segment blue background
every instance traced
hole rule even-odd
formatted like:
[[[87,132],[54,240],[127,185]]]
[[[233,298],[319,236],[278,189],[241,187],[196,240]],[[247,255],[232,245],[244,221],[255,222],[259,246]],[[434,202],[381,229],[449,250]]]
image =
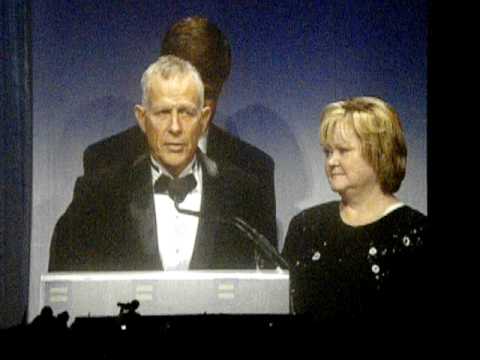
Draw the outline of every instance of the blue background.
[[[206,16],[220,27],[231,43],[233,55],[232,72],[223,90],[214,122],[267,152],[274,158],[280,249],[291,217],[302,209],[338,197],[329,188],[323,170],[323,158],[318,139],[319,115],[326,103],[351,96],[368,95],[381,97],[397,109],[404,124],[409,150],[407,176],[398,195],[402,200],[423,212],[427,213],[427,161],[426,157],[427,85],[427,53],[428,1],[252,1],[145,1],[83,0],[63,1],[45,0],[33,3],[33,92],[34,110],[33,147],[33,212],[30,295],[30,316],[38,314],[39,278],[47,269],[49,244],[54,224],[70,202],[75,178],[82,174],[82,152],[89,144],[135,124],[133,105],[141,100],[140,78],[145,68],[159,56],[160,43],[167,29],[182,17],[193,15]]]

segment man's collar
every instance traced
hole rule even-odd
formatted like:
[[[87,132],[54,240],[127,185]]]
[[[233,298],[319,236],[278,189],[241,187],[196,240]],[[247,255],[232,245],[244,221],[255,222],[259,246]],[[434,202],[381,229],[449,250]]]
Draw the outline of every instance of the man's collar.
[[[207,151],[207,139],[209,130],[207,127],[207,129],[203,135],[200,138],[198,142],[198,148],[204,153],[208,152]]]
[[[164,174],[171,178],[174,178],[174,176],[159,162],[150,155],[150,162],[152,166],[152,168],[158,177],[163,174]],[[178,178],[180,178],[184,177],[189,174],[194,172],[194,169],[198,166],[197,163],[198,163],[196,155],[195,156],[191,162],[185,167],[179,175]]]

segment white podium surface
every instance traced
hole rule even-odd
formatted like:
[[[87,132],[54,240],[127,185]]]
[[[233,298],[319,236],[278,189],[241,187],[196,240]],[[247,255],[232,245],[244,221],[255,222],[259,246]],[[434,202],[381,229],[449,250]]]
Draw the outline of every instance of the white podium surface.
[[[136,311],[142,315],[220,314],[289,314],[289,272],[279,270],[201,271],[163,271],[141,272],[63,272],[49,273],[41,276],[39,313],[44,306],[50,306],[55,314],[68,310],[71,320],[77,317],[94,316],[117,316],[120,309],[117,304],[130,302],[135,299],[141,304]]]

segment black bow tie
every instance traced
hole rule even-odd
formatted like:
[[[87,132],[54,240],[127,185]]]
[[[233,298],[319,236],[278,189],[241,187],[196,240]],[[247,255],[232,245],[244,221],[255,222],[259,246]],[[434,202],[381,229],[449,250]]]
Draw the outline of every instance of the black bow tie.
[[[195,188],[197,184],[195,177],[191,174],[181,178],[175,178],[173,179],[164,174],[162,174],[156,181],[154,185],[154,189],[155,193],[167,193],[171,197],[173,201],[179,203],[183,202],[187,194]]]

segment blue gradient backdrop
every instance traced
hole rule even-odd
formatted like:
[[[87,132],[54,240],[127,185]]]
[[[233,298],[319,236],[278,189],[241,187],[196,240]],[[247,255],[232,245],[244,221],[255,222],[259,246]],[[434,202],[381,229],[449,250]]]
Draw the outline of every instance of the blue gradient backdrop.
[[[158,57],[161,39],[169,26],[181,18],[190,15],[205,15],[218,25],[230,40],[233,51],[232,73],[224,88],[215,122],[270,154],[276,162],[276,189],[280,247],[291,217],[302,209],[337,197],[329,188],[323,172],[323,156],[318,143],[319,113],[327,103],[342,98],[361,95],[381,96],[399,111],[405,127],[409,149],[407,176],[398,195],[405,202],[426,213],[427,203],[426,115],[427,111],[427,1],[333,1],[189,1],[167,0],[160,1],[80,0],[63,1],[46,0],[33,3],[34,172],[32,248],[29,318],[39,313],[39,278],[47,269],[49,244],[54,224],[70,202],[75,179],[82,174],[82,153],[86,146],[134,124],[133,105],[141,99],[140,78],[145,68]]]

